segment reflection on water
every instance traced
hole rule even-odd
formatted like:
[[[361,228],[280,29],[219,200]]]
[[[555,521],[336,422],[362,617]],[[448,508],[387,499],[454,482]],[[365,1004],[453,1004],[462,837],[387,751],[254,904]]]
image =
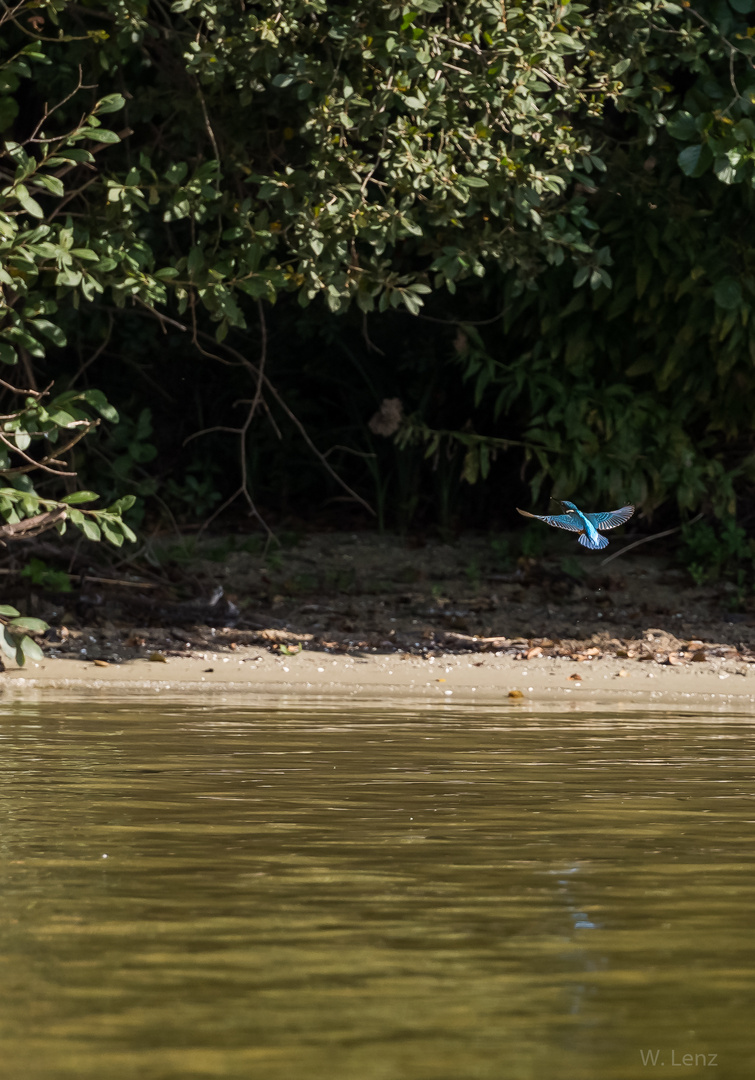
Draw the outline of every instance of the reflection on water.
[[[750,1077],[755,1074],[753,903],[755,728],[747,716],[442,706],[331,709],[304,701],[283,707],[145,704],[5,703],[0,710],[0,845],[4,917],[0,928],[0,1053],[8,1080],[178,1080],[200,1077],[276,1080],[519,1080],[623,1080],[679,1065],[684,1076]]]

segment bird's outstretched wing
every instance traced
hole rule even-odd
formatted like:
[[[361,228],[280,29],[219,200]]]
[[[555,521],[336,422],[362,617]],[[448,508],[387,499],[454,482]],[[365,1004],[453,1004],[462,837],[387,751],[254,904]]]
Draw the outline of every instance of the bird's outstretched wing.
[[[551,526],[578,533],[583,531],[583,527],[579,520],[575,514],[551,515],[543,516],[535,515],[517,508],[518,512],[523,516],[542,521]]]
[[[601,531],[605,531],[623,524],[631,518],[635,508],[632,504],[614,511],[598,513],[591,513],[585,515],[595,528]]]

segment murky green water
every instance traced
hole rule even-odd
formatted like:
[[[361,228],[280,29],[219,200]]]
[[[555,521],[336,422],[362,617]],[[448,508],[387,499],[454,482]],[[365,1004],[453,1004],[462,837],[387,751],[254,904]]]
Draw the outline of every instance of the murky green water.
[[[167,1080],[206,1077],[276,1080],[571,1080],[657,1076],[755,1076],[755,889],[755,722],[729,713],[537,712],[526,708],[350,707],[350,712],[304,703],[279,708],[135,702],[127,703],[4,703],[0,709],[1,894],[0,967],[0,1061],[7,1080]]]

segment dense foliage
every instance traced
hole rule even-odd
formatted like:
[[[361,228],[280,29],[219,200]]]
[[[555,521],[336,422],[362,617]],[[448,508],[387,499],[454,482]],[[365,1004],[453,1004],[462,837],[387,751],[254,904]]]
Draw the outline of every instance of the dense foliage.
[[[203,517],[237,495],[306,502],[314,483],[300,447],[321,472],[317,499],[335,495],[337,481],[378,509],[382,522],[416,515],[425,491],[423,467],[442,475],[435,514],[446,520],[461,477],[515,490],[522,467],[533,492],[638,501],[649,511],[672,498],[682,510],[712,503],[721,512],[749,493],[755,397],[751,209],[755,154],[755,0],[676,3],[640,0],[554,5],[552,0],[417,0],[412,5],[280,0],[264,5],[228,0],[80,0],[25,0],[3,7],[0,67],[2,312],[0,362],[19,365],[18,386],[58,381],[53,402],[32,397],[5,417],[0,514],[9,522],[62,506],[65,492],[32,487],[22,454],[42,461],[112,407],[87,384],[92,376],[127,415],[121,435],[95,435],[100,456],[77,461],[111,501],[108,510],[65,513],[88,536],[102,529],[116,544],[131,534],[120,518],[124,489],[159,494],[175,515]],[[366,424],[384,397],[402,399],[397,451]],[[210,453],[180,448],[199,429]],[[238,456],[226,458],[219,440],[236,436]]]

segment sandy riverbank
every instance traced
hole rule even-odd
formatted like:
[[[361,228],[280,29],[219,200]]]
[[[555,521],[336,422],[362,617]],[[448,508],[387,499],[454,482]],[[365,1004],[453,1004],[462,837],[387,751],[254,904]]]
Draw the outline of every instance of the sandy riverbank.
[[[236,537],[204,541],[185,563],[165,552],[159,575],[144,566],[120,580],[102,574],[82,581],[77,592],[56,596],[40,591],[6,597],[23,611],[51,623],[40,642],[46,658],[21,670],[11,665],[0,677],[7,696],[31,692],[217,694],[388,697],[457,701],[574,701],[586,698],[620,702],[708,699],[755,702],[755,597],[740,596],[728,579],[698,587],[670,554],[638,554],[632,551],[607,565],[589,553],[564,554],[563,537],[544,535],[550,546],[538,558],[508,555],[505,539],[468,535],[452,543],[363,534],[328,534],[304,536],[289,548],[254,554]]]
[[[526,699],[570,704],[582,700],[627,702],[715,700],[752,704],[755,715],[755,664],[712,658],[708,662],[675,666],[643,660],[602,657],[578,663],[563,657],[537,657],[527,661],[493,654],[442,653],[429,658],[409,654],[335,655],[325,651],[307,651],[283,657],[251,646],[231,652],[209,652],[195,657],[168,656],[163,662],[140,659],[108,664],[84,659],[51,658],[23,669],[10,668],[0,678],[5,696],[24,696],[33,690],[110,693],[118,697],[134,692],[236,696],[247,700],[264,695],[296,695],[438,699],[453,703],[473,700],[498,701],[513,705]]]

